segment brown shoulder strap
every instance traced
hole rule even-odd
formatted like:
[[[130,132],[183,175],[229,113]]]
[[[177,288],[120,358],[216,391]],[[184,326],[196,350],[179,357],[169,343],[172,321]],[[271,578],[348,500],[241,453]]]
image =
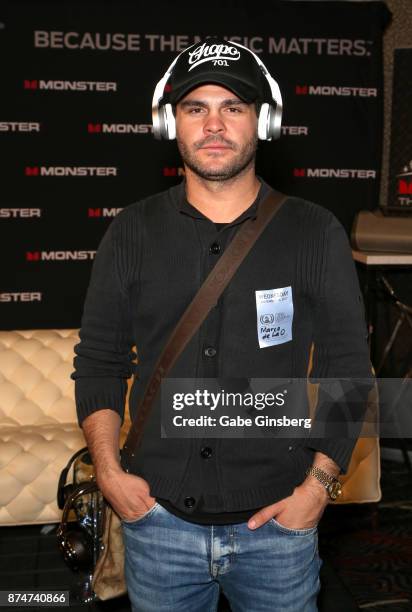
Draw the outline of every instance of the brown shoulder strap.
[[[262,232],[280,208],[288,196],[276,191],[271,190],[267,196],[261,201],[256,218],[246,220],[228,246],[225,252],[213,268],[176,326],[159,358],[156,366],[147,386],[143,399],[138,409],[136,418],[132,424],[122,451],[122,461],[128,462],[128,458],[133,456],[142,436],[143,428],[162,380],[168,373],[188,343],[207,316],[211,309],[217,302],[220,296]]]

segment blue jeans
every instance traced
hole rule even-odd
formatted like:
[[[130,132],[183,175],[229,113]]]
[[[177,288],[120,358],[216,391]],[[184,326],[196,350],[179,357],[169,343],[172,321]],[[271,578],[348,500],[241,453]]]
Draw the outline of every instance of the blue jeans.
[[[317,528],[294,530],[284,527],[272,519],[260,528],[251,531],[247,526],[247,522],[228,525],[203,525],[191,523],[175,516],[157,503],[148,512],[135,521],[122,522],[126,553],[125,576],[133,612],[216,612],[220,588],[228,599],[232,612],[317,612],[316,598],[320,588],[319,571],[322,562],[319,558]]]

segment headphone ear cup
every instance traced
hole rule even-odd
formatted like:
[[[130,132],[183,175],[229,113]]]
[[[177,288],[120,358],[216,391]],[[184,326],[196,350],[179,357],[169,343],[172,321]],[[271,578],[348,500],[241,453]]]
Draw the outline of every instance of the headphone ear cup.
[[[281,116],[277,116],[278,114],[276,108],[271,105],[267,103],[263,103],[260,110],[258,122],[258,138],[262,140],[267,140],[278,139],[280,136],[280,120]]]
[[[161,107],[161,123],[162,137],[168,140],[173,140],[176,136],[176,123],[173,111],[172,105],[169,103]]]
[[[268,134],[270,141],[271,139],[275,140],[279,138],[281,134],[281,115],[279,112],[277,107],[270,105],[269,117],[268,124]]]
[[[261,140],[271,140],[270,131],[270,116],[271,106],[267,103],[262,103],[259,114],[258,121],[258,138]]]
[[[93,542],[90,535],[80,528],[76,529],[71,528],[65,532],[63,537],[64,545],[61,549],[65,561],[73,571],[91,569],[93,562]]]

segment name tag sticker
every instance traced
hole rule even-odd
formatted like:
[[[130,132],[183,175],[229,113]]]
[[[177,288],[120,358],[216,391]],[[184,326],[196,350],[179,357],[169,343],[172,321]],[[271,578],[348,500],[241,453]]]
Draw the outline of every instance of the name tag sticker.
[[[257,324],[258,338],[260,348],[263,348],[288,342],[292,340],[293,303],[292,294],[292,286],[267,290],[260,290],[256,291]]]

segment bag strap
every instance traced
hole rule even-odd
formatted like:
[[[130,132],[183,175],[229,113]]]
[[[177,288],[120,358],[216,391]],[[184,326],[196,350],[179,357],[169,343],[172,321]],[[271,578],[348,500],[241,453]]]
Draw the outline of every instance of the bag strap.
[[[156,366],[147,386],[143,399],[138,409],[136,418],[133,422],[122,450],[122,457],[128,464],[128,459],[133,456],[142,438],[143,428],[163,378],[165,378],[188,343],[207,316],[210,311],[216,304],[220,296],[229,283],[236,271],[268,224],[281,207],[288,196],[272,189],[259,205],[257,217],[246,220],[229,244],[225,252],[211,271],[181,318],[171,335],[159,358]]]

